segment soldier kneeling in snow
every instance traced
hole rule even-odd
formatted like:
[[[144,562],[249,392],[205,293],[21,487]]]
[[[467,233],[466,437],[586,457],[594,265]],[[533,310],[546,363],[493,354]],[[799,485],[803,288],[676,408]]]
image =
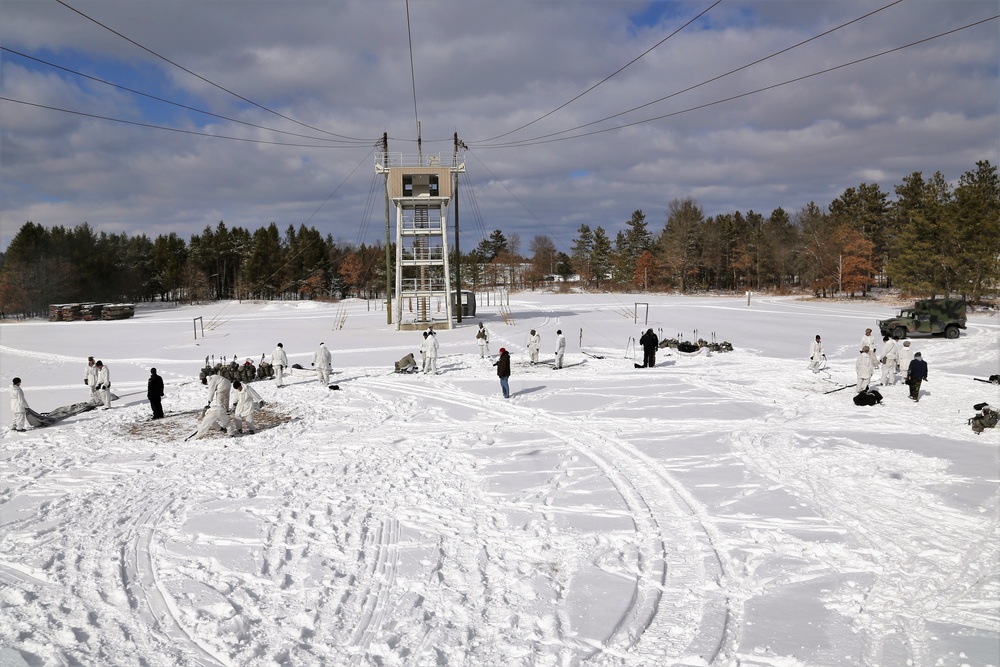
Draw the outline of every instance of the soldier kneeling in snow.
[[[418,367],[413,354],[409,353],[395,363],[395,371],[399,373],[413,373],[417,371]]]
[[[253,417],[254,413],[264,402],[256,391],[250,386],[237,381],[233,383],[233,389],[237,391],[233,414],[233,420],[239,433],[245,433],[254,434],[255,430]]]
[[[200,426],[194,435],[194,439],[201,439],[213,430],[219,429],[227,432],[231,435],[234,435],[233,426],[225,406],[216,404],[207,408]]]

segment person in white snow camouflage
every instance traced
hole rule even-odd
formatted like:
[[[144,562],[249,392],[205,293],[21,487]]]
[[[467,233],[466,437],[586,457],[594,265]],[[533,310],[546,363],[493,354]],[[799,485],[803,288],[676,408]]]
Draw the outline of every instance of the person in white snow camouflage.
[[[557,336],[554,368],[559,369],[563,368],[564,355],[566,344],[566,340],[561,330],[557,330]]]
[[[318,380],[325,386],[329,385],[329,377],[332,358],[330,352],[322,341],[314,354],[312,365],[316,368]]]
[[[426,373],[428,364],[428,350],[432,343],[430,339],[430,335],[426,330],[422,335],[422,341],[419,350],[421,357],[421,371]]]
[[[283,343],[278,343],[271,356],[271,365],[274,370],[276,386],[280,387],[284,386],[283,379],[284,370],[288,365],[288,359],[283,347]]]
[[[909,340],[905,340],[898,348],[897,371],[902,372],[904,375],[908,370],[910,361],[912,361],[914,351]]]
[[[883,339],[882,357],[880,358],[881,370],[881,384],[884,386],[890,386],[895,384],[895,375],[898,362],[898,351],[897,342],[885,335]]]
[[[439,345],[435,334],[432,329],[428,334],[426,341],[427,345],[425,356],[425,363],[424,372],[438,374],[437,361]]]
[[[479,322],[479,328],[476,334],[477,343],[479,346],[481,354],[481,358],[486,358],[488,355],[488,347],[489,337],[488,332],[482,322]]]
[[[12,383],[11,408],[13,414],[12,427],[14,431],[21,432],[26,431],[26,412],[29,407],[24,395],[23,391],[20,386],[22,380],[18,377],[14,377]]]
[[[874,370],[871,357],[871,350],[867,345],[862,347],[856,362],[857,383],[856,390],[859,393],[867,390]]]
[[[405,373],[411,373],[416,372],[418,367],[413,354],[409,353],[395,363],[395,368],[396,372]]]
[[[528,347],[530,363],[534,365],[538,363],[540,344],[540,335],[533,329],[531,329],[527,347]]]
[[[110,375],[108,367],[104,365],[102,361],[98,360],[95,366],[97,370],[97,378],[98,404],[103,403],[103,409],[110,409],[111,405],[111,386]]]
[[[221,430],[226,431],[230,436],[234,435],[234,431],[231,419],[227,411],[227,406],[217,405],[213,405],[206,409],[202,422],[194,435],[194,439],[201,439],[214,430]]]
[[[809,369],[815,373],[819,373],[825,361],[825,356],[820,335],[816,335],[814,340],[811,344],[810,349],[810,360]]]
[[[233,408],[233,424],[239,433],[255,434],[254,414],[264,403],[258,393],[248,384],[237,381],[233,383],[233,388],[236,392],[235,401]]]
[[[90,402],[96,405],[100,403],[100,398],[96,389],[97,383],[97,370],[94,357],[90,356],[88,359],[88,364],[85,370],[85,376],[84,381],[90,390]]]
[[[231,390],[233,385],[231,381],[221,375],[217,374],[209,377],[206,381],[208,388],[208,392],[206,408],[216,405],[221,406],[228,411]]]
[[[873,369],[878,369],[879,365],[878,359],[876,355],[876,350],[875,339],[872,333],[872,329],[868,327],[865,331],[865,335],[861,338],[860,348],[868,347]]]

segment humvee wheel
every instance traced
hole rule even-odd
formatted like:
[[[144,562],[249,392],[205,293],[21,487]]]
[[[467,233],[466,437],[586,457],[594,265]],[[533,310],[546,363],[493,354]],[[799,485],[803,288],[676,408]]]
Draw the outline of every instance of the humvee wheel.
[[[901,326],[897,326],[893,332],[893,337],[901,339],[905,339],[907,332],[906,328]]]
[[[959,326],[951,325],[946,327],[945,334],[946,338],[951,339],[958,339],[960,334],[959,330]]]

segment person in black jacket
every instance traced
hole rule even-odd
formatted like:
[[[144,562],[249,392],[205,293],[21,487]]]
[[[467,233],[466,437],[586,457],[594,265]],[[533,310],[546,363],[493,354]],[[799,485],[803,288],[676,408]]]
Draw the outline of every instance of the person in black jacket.
[[[497,372],[502,390],[503,398],[509,398],[509,386],[508,382],[510,374],[510,359],[509,354],[504,347],[499,349],[500,355],[498,359],[494,364],[497,368]]]
[[[153,414],[153,419],[159,419],[164,417],[164,415],[161,403],[161,399],[164,395],[164,384],[162,378],[157,375],[157,370],[152,368],[147,387],[147,395]]]
[[[642,367],[654,367],[656,351],[659,345],[659,339],[651,327],[642,335],[639,341],[641,346],[643,347],[644,355]]]
[[[927,380],[928,370],[927,363],[923,360],[920,352],[916,352],[912,360],[909,365],[905,383],[909,385],[911,401],[919,401],[919,393],[922,382]]]

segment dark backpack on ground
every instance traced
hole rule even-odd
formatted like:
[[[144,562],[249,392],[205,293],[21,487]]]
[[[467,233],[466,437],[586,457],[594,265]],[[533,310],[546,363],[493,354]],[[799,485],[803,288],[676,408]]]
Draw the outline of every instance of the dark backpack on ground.
[[[995,384],[1000,384],[1000,374],[989,375],[989,382]]]
[[[881,402],[883,397],[878,391],[870,389],[856,394],[853,399],[855,405],[862,406],[872,406]]]
[[[988,404],[980,403],[973,407],[981,411],[978,414],[968,420],[968,422],[975,433],[980,434],[987,428],[994,428],[1000,420],[1000,412],[991,408]]]

